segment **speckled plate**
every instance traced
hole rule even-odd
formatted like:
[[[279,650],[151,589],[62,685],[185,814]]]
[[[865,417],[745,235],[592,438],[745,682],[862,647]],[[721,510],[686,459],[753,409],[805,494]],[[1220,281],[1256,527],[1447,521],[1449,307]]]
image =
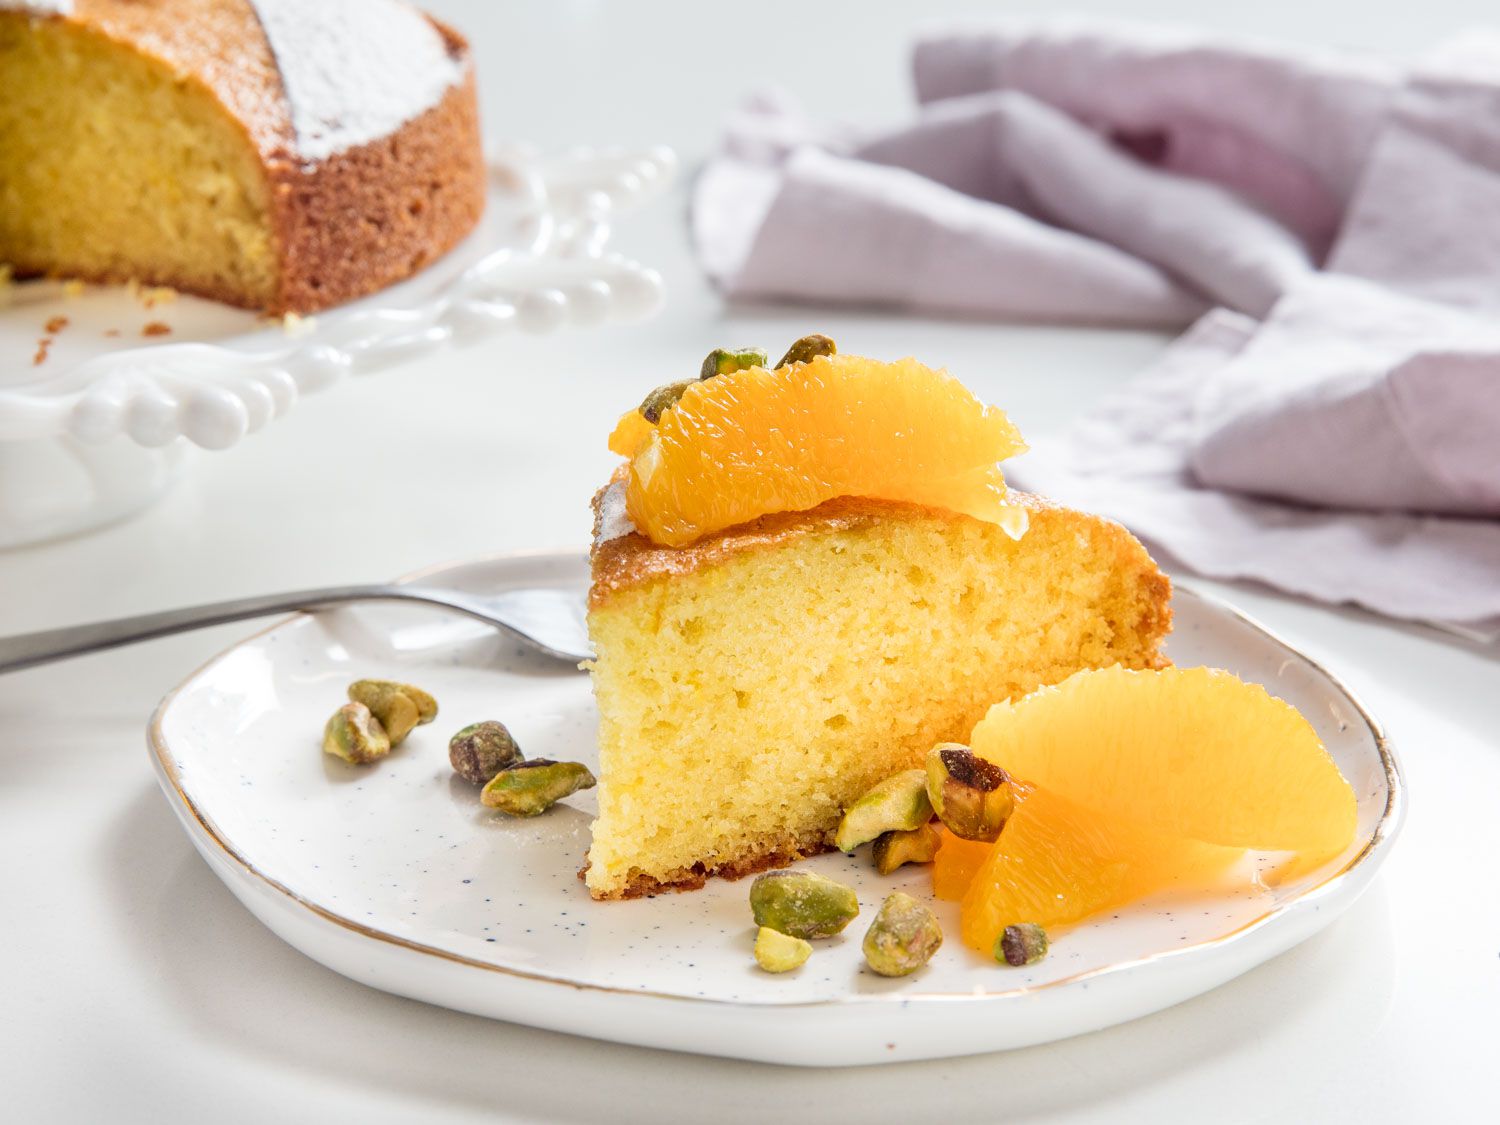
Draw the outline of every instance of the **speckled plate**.
[[[904,980],[882,980],[861,966],[862,918],[792,975],[770,976],[753,967],[745,883],[716,883],[699,892],[620,903],[594,904],[577,878],[595,805],[588,792],[536,820],[516,821],[490,814],[446,766],[446,736],[460,725],[502,716],[530,755],[593,761],[595,716],[586,676],[523,652],[477,625],[412,609],[377,606],[292,618],[239,644],[193,675],[163,702],[150,727],[151,756],[166,794],[203,857],[243,903],[284,940],[334,970],[377,988],[465,1011],[577,1034],[650,1046],[790,1064],[851,1065],[986,1052],[1062,1038],[1142,1016],[1213,988],[1306,939],[1347,907],[1366,886],[1395,838],[1404,810],[1399,768],[1379,725],[1329,673],[1233,610],[1192,590],[1178,589],[1171,654],[1176,663],[1224,666],[1295,704],[1315,725],[1359,797],[1358,838],[1345,856],[1291,885],[1247,894],[1144,904],[1068,932],[1043,963],[1025,970],[996,966],[951,939],[925,971]],[[351,768],[319,752],[319,733],[350,679],[386,675],[422,684],[439,698],[442,715],[374,769]],[[584,587],[588,565],[580,554],[532,554],[441,567],[421,577],[476,592],[526,586]],[[881,879],[863,857],[832,855],[807,865],[856,885],[866,909],[897,887],[928,896],[925,869]],[[957,935],[956,910],[939,903],[947,933]]]

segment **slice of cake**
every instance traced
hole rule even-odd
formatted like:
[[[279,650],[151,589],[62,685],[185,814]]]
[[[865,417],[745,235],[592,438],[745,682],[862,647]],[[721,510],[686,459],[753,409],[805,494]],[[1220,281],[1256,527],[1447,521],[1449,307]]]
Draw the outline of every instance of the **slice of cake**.
[[[906,360],[897,366],[842,355],[769,371],[759,366],[690,385],[651,427],[625,419],[615,437],[634,449],[629,464],[597,498],[589,624],[596,652],[592,673],[600,717],[600,808],[584,878],[594,898],[609,899],[701,886],[710,875],[737,877],[829,849],[844,806],[895,771],[916,767],[935,742],[965,739],[990,705],[1092,666],[1162,667],[1161,644],[1170,627],[1169,584],[1140,544],[1117,524],[1003,488],[995,461],[1020,446],[1012,428],[949,377]],[[875,420],[891,391],[893,370],[902,396],[895,425]],[[787,511],[788,480],[800,481],[810,507]],[[865,494],[819,496],[856,478]],[[727,527],[703,528],[760,506],[760,513]],[[655,542],[638,527],[663,528],[678,544]],[[760,434],[756,453],[735,445],[746,432]],[[882,467],[897,466],[902,479],[882,487]],[[944,398],[948,407],[929,412],[923,402]]]
[[[106,282],[137,280],[274,313],[315,311],[376,290],[413,273],[457,244],[482,214],[486,189],[471,61],[463,38],[399,0],[0,0],[0,259],[19,277],[41,274]]]

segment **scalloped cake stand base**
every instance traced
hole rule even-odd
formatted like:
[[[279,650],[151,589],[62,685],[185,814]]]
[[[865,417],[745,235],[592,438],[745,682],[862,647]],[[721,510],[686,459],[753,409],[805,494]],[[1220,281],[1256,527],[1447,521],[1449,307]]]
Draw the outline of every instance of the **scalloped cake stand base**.
[[[94,445],[66,436],[19,442],[0,442],[0,550],[69,535],[109,525],[140,511],[164,495],[189,460],[190,444],[182,439],[160,448],[147,448],[122,437]]]

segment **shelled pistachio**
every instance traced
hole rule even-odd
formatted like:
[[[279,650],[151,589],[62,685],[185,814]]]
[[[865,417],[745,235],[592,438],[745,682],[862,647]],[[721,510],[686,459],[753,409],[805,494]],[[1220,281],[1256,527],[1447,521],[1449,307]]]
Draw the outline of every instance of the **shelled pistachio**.
[[[1021,967],[1039,962],[1047,955],[1050,943],[1047,933],[1041,926],[1030,923],[1006,925],[996,942],[994,952],[996,960],[1014,967]]]
[[[347,692],[350,700],[365,705],[383,725],[392,746],[400,744],[415,726],[432,722],[436,717],[438,709],[435,699],[428,693],[412,685],[388,680],[362,679],[349,685]]]
[[[927,790],[934,812],[952,834],[965,839],[986,842],[995,840],[1014,807],[1014,798],[1008,774],[998,766],[974,754],[968,747],[955,743],[940,743],[930,751],[926,761]]]
[[[942,945],[943,936],[940,924],[931,909],[910,895],[898,892],[887,897],[865,936],[862,947],[866,961],[872,970],[883,976],[903,976],[915,971],[927,963]]]
[[[489,720],[469,725],[457,732],[449,742],[449,759],[455,774],[475,784],[484,785],[502,771],[525,759],[507,727],[498,721]]]
[[[705,357],[700,369],[700,381],[755,367],[767,367],[768,355],[764,349],[753,347],[742,347],[738,348],[716,348]]]
[[[837,349],[833,340],[825,335],[817,334],[810,334],[795,341],[777,364],[777,369],[795,363],[804,363],[820,356],[837,354]]]
[[[775,871],[758,876],[752,885],[749,898],[754,920],[758,926],[767,927],[792,937],[807,939],[830,937],[842,931],[859,912],[857,895],[853,889],[828,878],[806,871]]]
[[[496,774],[485,786],[481,794],[481,803],[515,817],[528,817],[540,815],[562,799],[581,789],[591,788],[597,783],[594,775],[584,765],[574,762],[559,762],[547,759],[534,759],[516,763]]]
[[[889,832],[914,830],[927,823],[934,814],[928,794],[926,775],[922,769],[913,769],[896,774],[875,786],[848,807],[837,830],[835,844],[840,850],[849,853],[859,846]]]
[[[364,765],[369,764],[389,754],[391,749],[391,741],[381,723],[364,703],[350,702],[340,707],[324,726],[323,751],[353,764]]]
[[[812,945],[806,940],[788,935],[766,926],[758,928],[754,949],[754,957],[760,968],[771,973],[782,973],[796,969],[806,962],[812,951]]]
[[[915,829],[887,832],[876,839],[872,847],[872,857],[880,874],[888,876],[906,863],[928,863],[934,861],[941,843],[941,838],[936,828],[928,822]]]

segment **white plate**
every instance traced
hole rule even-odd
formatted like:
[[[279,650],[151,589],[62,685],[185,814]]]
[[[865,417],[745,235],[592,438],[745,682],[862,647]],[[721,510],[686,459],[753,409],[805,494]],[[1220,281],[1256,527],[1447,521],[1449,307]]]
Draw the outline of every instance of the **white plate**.
[[[879,878],[865,857],[823,856],[807,865],[856,885],[866,912],[842,937],[821,943],[804,969],[785,976],[764,975],[751,962],[747,883],[713,882],[702,891],[617,903],[594,904],[577,878],[595,805],[587,792],[533,821],[505,820],[481,808],[474,788],[451,777],[445,740],[457,727],[486,718],[504,719],[529,755],[593,761],[595,716],[586,676],[524,653],[477,625],[408,609],[375,606],[293,618],[241,643],[199,671],[164,701],[151,723],[150,742],[161,785],[202,855],[242,902],[283,939],[330,968],[377,988],[465,1011],[587,1036],[678,1050],[800,1065],[864,1064],[985,1052],[1058,1039],[1143,1016],[1215,987],[1302,941],[1334,919],[1367,885],[1396,835],[1404,812],[1399,768],[1379,726],[1330,674],[1232,609],[1179,587],[1170,653],[1176,663],[1224,666],[1290,700],[1313,722],[1359,798],[1357,841],[1339,861],[1279,890],[1142,905],[1065,933],[1044,962],[1025,970],[989,964],[958,942],[956,909],[938,904],[950,940],[928,967],[910,979],[886,980],[864,970],[858,945],[873,905],[896,887],[930,896],[925,868]],[[441,716],[374,768],[356,770],[320,753],[320,731],[350,680],[383,675],[419,683],[439,698]],[[425,572],[424,579],[478,592],[539,585],[583,589],[588,567],[581,554],[535,554],[464,563]]]

